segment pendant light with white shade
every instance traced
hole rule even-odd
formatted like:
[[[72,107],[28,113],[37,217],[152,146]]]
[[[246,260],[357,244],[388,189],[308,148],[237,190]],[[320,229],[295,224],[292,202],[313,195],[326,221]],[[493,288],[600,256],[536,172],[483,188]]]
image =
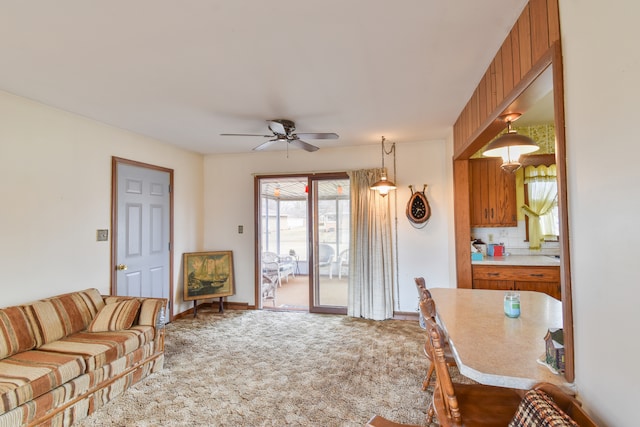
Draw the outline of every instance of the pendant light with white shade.
[[[503,160],[502,169],[512,173],[521,167],[519,160],[520,156],[524,154],[528,154],[536,151],[540,148],[529,136],[518,134],[517,131],[511,128],[511,123],[520,117],[521,113],[508,113],[499,117],[507,123],[507,132],[492,141],[483,152],[483,156],[490,157],[502,157]]]

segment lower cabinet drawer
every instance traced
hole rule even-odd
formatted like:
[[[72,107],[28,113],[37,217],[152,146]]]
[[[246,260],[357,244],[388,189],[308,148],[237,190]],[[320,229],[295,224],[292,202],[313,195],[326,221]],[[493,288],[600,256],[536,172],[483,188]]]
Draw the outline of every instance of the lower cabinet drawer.
[[[503,266],[473,265],[473,279],[494,280],[534,281],[553,282],[560,282],[560,274],[559,267],[525,267]]]
[[[560,275],[559,267],[536,267],[504,266],[482,265],[474,265],[472,270],[473,276],[473,289],[480,289],[531,291],[543,292],[557,299],[561,300]]]

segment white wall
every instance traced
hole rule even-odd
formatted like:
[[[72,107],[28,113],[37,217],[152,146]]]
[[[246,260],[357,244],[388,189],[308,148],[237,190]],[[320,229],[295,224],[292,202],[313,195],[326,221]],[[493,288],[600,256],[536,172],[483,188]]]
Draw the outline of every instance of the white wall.
[[[346,148],[322,149],[314,153],[295,150],[275,152],[255,152],[239,155],[209,155],[205,159],[205,250],[233,250],[236,280],[236,294],[228,300],[255,304],[254,289],[254,245],[255,241],[254,216],[254,174],[268,174],[302,172],[344,171],[363,168],[380,167],[380,144],[372,140],[372,145]],[[397,311],[415,311],[417,307],[417,294],[413,278],[417,276],[424,276],[430,285],[445,287],[452,284],[449,264],[450,240],[448,235],[452,218],[451,191],[451,155],[444,140],[426,142],[397,144],[397,197],[400,293],[397,303]],[[427,195],[432,211],[432,218],[424,229],[415,229],[409,225],[405,215],[405,208],[410,196],[409,183],[421,190],[424,183],[429,185]],[[385,164],[392,174],[392,157],[386,157]],[[244,225],[244,234],[238,234],[237,225]]]
[[[640,202],[638,186],[640,181],[638,122],[640,91],[640,50],[636,42],[640,39],[640,3],[631,1],[619,2],[603,2],[599,0],[559,1],[564,61],[568,184],[572,269],[577,388],[586,407],[606,426],[637,426],[637,401],[640,396],[640,334],[639,330],[640,270],[638,266],[638,243],[640,239]]]
[[[203,156],[171,146],[0,91],[0,237],[0,307],[22,303],[65,292],[95,287],[104,293],[110,293],[110,242],[96,242],[96,229],[110,229],[111,213],[111,157],[116,156],[174,169],[175,199],[175,254],[196,250],[202,245]],[[177,255],[174,264],[174,289],[179,292],[177,279],[180,272],[181,257]]]

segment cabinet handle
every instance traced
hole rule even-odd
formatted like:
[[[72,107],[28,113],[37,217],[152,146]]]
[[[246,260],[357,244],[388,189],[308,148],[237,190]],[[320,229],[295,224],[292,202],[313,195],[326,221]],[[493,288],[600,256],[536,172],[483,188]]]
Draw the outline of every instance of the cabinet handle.
[[[494,208],[491,208],[491,219],[495,218],[494,217]]]
[[[484,211],[484,215],[485,219],[488,219],[488,209],[485,208]]]
[[[530,276],[533,277],[537,277],[541,278],[545,276],[542,274],[537,274],[531,273]]]
[[[500,273],[487,273],[488,276],[496,277],[500,276]]]

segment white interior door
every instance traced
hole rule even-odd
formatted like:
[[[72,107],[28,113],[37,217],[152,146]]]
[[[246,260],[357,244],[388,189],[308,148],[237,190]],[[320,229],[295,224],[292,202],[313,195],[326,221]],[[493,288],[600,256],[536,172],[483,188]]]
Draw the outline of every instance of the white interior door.
[[[170,193],[171,175],[170,171],[130,164],[122,162],[116,162],[116,195],[117,217],[114,225],[115,265],[115,295],[170,298],[170,264],[171,256],[170,227],[171,197]]]

